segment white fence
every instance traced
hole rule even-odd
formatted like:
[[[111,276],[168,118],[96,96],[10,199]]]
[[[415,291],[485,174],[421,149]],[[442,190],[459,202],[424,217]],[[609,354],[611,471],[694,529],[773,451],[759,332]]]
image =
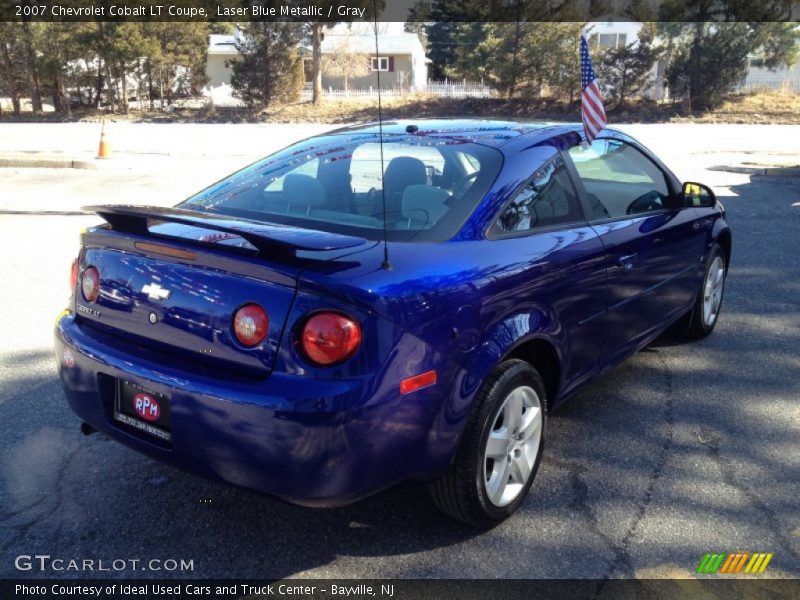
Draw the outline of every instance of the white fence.
[[[764,80],[760,81],[746,82],[740,85],[735,89],[739,92],[748,92],[764,90],[773,90],[797,93],[800,93],[800,80]]]
[[[496,96],[495,90],[481,82],[472,82],[466,81],[452,82],[448,81],[436,82],[431,81],[425,86],[418,86],[391,88],[381,88],[380,92],[382,97],[400,97],[419,94],[440,97],[455,98],[478,97],[484,98]],[[323,89],[323,97],[330,99],[365,98],[377,98],[378,90],[372,87],[367,88],[335,89],[329,87]],[[307,100],[311,98],[313,92],[309,89],[303,89],[302,98]]]

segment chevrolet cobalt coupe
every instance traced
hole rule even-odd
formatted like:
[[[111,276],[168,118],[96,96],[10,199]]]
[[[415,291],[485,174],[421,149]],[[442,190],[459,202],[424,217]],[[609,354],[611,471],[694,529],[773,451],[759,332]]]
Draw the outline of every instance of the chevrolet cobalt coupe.
[[[599,375],[643,347],[673,324],[693,339],[708,335],[717,323],[733,239],[723,209],[708,186],[680,182],[662,162],[628,135],[609,129],[588,145],[579,126],[483,121],[397,122],[342,129],[298,143],[231,175],[173,208],[133,206],[89,207],[106,222],[85,232],[71,273],[73,296],[57,323],[55,351],[67,399],[88,433],[95,429],[151,457],[189,471],[307,505],[341,505],[409,478],[429,482],[434,502],[452,517],[485,527],[515,512],[530,489],[542,456],[548,413]]]

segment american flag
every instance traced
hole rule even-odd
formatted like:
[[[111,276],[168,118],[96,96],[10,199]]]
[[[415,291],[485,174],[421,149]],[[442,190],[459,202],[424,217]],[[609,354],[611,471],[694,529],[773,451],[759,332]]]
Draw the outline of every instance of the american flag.
[[[592,64],[585,35],[582,35],[580,52],[581,64],[581,85],[582,89],[581,98],[581,114],[587,141],[591,143],[596,136],[606,125],[607,121],[596,76],[593,70]]]

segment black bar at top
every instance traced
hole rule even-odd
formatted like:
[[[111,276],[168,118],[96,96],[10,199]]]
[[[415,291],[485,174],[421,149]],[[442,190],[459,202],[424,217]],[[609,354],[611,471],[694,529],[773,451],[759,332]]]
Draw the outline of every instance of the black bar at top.
[[[378,22],[466,22],[565,21],[618,20],[692,22],[703,21],[781,22],[800,21],[800,0],[769,0],[751,3],[732,0],[714,0],[703,2],[687,0],[617,0],[613,2],[593,2],[589,0],[378,0]],[[373,21],[372,0],[48,0],[0,0],[0,21],[84,22],[89,21],[277,21],[322,22]]]

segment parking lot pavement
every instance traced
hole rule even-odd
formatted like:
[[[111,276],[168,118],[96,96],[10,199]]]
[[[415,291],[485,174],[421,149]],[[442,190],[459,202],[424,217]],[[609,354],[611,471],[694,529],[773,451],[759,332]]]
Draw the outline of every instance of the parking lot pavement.
[[[94,222],[93,217],[0,214],[0,248],[3,258],[0,304],[0,418],[4,432],[0,440],[0,577],[21,576],[12,563],[16,555],[40,553],[62,558],[193,559],[192,576],[435,577],[689,577],[705,552],[754,551],[775,553],[766,575],[800,577],[800,503],[796,494],[800,473],[800,357],[798,230],[800,223],[800,180],[707,170],[723,159],[708,152],[706,140],[695,155],[669,146],[679,175],[712,184],[727,208],[734,233],[734,250],[721,319],[712,337],[689,345],[667,335],[632,358],[578,396],[549,420],[545,459],[530,497],[516,516],[492,530],[478,533],[440,515],[430,506],[423,488],[412,483],[340,509],[314,511],[193,477],[154,462],[100,436],[83,437],[60,391],[50,350],[53,318],[66,301],[69,264],[76,252],[80,228]],[[134,199],[161,189],[166,204],[200,186],[211,161],[198,157],[173,180],[146,173],[94,172],[87,178],[35,170],[0,174],[4,204],[11,193],[42,210]],[[741,163],[749,157],[728,144],[724,161]],[[655,148],[660,132],[651,128],[638,135]],[[766,128],[755,142],[746,139],[740,146],[763,144]],[[164,572],[126,572],[136,576],[163,576]],[[664,136],[680,136],[664,125]]]

